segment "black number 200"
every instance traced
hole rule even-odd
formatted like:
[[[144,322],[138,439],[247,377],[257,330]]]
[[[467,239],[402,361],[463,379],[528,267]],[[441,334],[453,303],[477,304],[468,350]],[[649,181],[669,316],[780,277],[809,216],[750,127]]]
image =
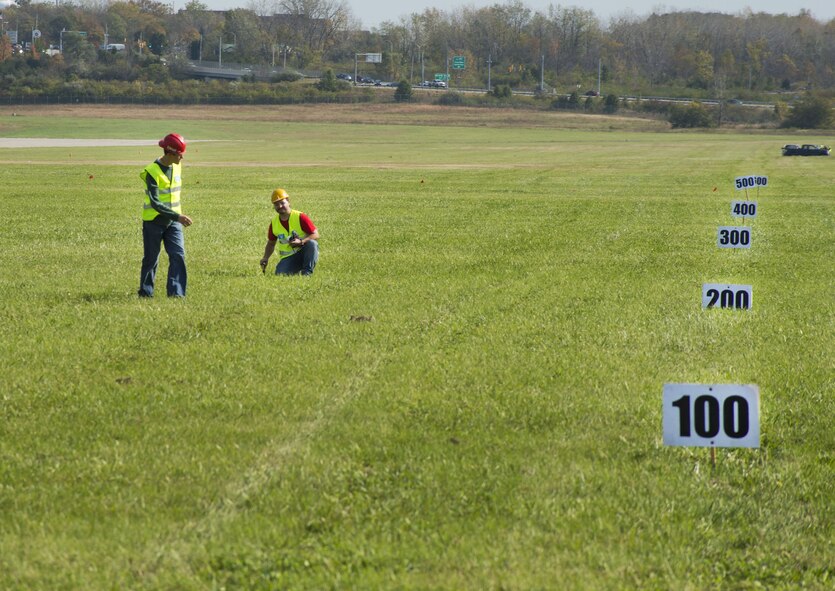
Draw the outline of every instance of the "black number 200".
[[[708,309],[714,307],[719,304],[721,308],[751,309],[749,293],[744,290],[734,291],[730,289],[725,289],[721,291],[712,288],[707,291],[707,295],[710,299],[707,304]]]
[[[679,436],[684,437],[690,437],[693,429],[699,437],[708,438],[716,437],[722,430],[728,437],[738,439],[743,438],[749,433],[750,425],[749,408],[747,400],[740,396],[730,396],[726,398],[720,409],[720,402],[712,395],[701,395],[695,398],[691,407],[691,398],[688,394],[673,402],[672,406],[679,410]]]

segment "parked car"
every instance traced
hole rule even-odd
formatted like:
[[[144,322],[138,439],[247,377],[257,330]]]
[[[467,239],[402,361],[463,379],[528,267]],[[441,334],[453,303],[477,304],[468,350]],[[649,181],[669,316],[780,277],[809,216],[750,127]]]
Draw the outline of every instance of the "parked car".
[[[821,145],[803,144],[805,145],[787,144],[782,147],[782,154],[785,156],[830,156],[830,146]]]

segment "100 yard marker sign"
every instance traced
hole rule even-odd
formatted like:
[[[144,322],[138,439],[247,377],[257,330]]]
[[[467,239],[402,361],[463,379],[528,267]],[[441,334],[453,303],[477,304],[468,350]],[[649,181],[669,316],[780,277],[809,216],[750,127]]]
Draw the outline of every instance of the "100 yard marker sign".
[[[669,383],[663,385],[663,444],[674,446],[713,447],[745,447],[758,448],[760,436],[759,419],[759,388],[755,385],[721,384],[716,385]]]

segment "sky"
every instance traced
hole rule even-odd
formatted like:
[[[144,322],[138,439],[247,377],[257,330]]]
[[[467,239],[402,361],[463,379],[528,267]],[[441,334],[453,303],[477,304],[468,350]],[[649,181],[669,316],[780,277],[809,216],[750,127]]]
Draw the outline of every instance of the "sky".
[[[575,0],[521,0],[531,10],[545,12],[549,5],[568,7],[576,7],[593,11],[605,26],[612,17],[628,12],[645,17],[653,12],[667,12],[692,10],[700,12],[720,12],[728,14],[738,14],[748,8],[756,12],[797,14],[801,8],[809,10],[816,19],[825,22],[835,18],[835,2],[831,0],[800,0],[798,5],[794,5],[794,0],[758,0],[754,2],[743,0],[670,0],[660,3],[655,0]],[[345,0],[355,18],[362,22],[362,29],[371,30],[384,21],[398,22],[400,18],[432,8],[448,12],[461,7],[481,7],[506,4],[504,0]],[[210,9],[219,10],[249,7],[249,0],[202,0]],[[184,8],[187,0],[174,0],[174,9]]]

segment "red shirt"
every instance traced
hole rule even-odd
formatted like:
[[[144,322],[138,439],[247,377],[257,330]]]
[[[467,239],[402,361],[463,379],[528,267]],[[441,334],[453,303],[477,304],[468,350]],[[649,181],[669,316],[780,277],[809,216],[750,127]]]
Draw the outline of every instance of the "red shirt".
[[[305,233],[309,235],[316,231],[316,227],[305,213],[300,213],[300,226]],[[272,223],[270,223],[268,231],[268,240],[273,242],[277,240],[272,228]],[[279,220],[282,226],[289,231],[289,221]]]

